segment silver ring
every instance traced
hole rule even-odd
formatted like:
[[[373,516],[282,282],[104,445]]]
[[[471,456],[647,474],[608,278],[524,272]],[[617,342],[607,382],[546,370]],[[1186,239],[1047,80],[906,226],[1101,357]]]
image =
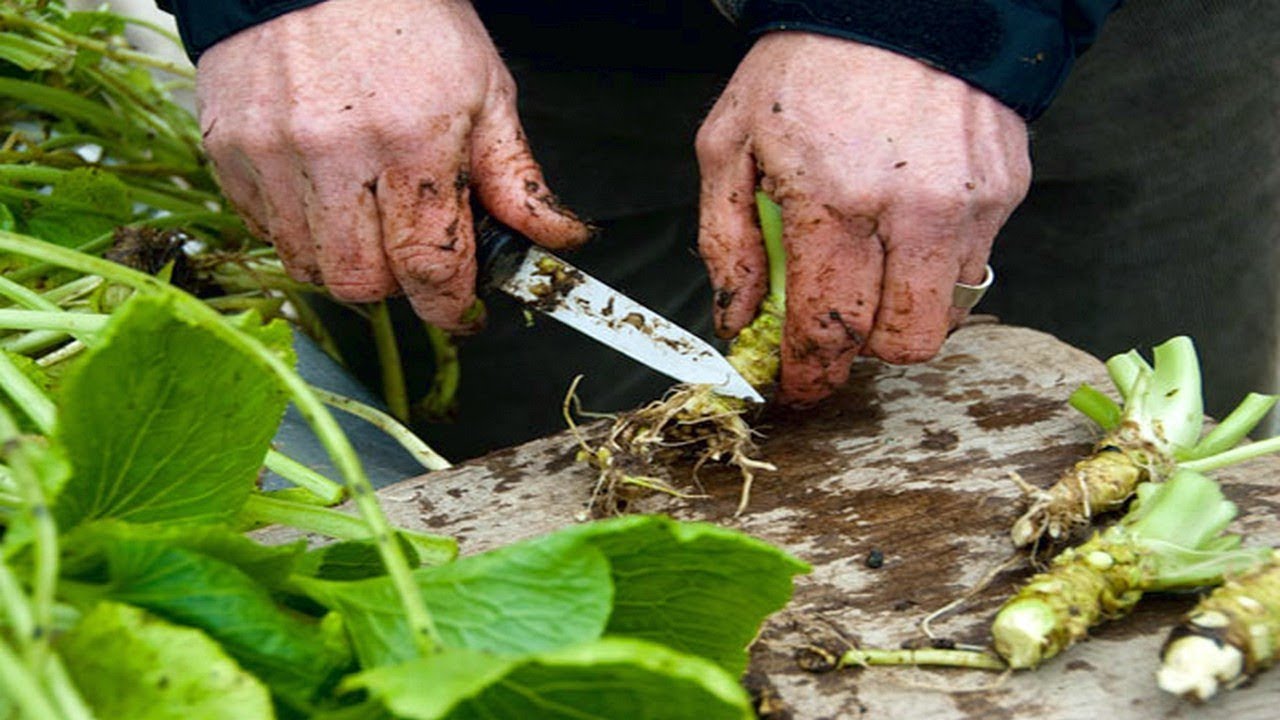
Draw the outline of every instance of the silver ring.
[[[983,279],[978,285],[973,285],[956,282],[953,291],[952,306],[959,309],[970,309],[978,304],[994,281],[994,271],[988,263],[985,267],[985,274]]]

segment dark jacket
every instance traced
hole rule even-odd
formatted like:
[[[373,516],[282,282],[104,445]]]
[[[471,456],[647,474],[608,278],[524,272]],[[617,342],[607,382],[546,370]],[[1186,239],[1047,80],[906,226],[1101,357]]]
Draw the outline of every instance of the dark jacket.
[[[1061,86],[1076,58],[1093,43],[1106,16],[1124,0],[712,0],[725,16],[751,35],[786,29],[809,31],[852,39],[900,52],[946,71],[990,93],[1029,120],[1041,115]],[[157,0],[160,7],[176,14],[180,33],[194,62],[206,48],[235,32],[321,0]],[[595,16],[613,13],[625,18],[643,17],[649,11],[656,17],[678,16],[681,3],[644,0],[609,2],[526,2],[518,3],[531,16],[545,9],[558,14],[579,13]],[[504,5],[476,0],[483,17],[486,4]]]

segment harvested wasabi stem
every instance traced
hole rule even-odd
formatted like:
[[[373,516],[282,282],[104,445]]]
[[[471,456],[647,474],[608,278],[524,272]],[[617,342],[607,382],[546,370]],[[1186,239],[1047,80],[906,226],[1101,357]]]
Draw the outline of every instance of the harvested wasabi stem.
[[[409,418],[409,404],[401,357],[388,306],[384,300],[368,305],[368,315],[378,358],[384,399],[393,416],[401,422],[407,422]]]
[[[452,417],[456,413],[457,395],[461,378],[461,365],[457,347],[449,333],[433,325],[424,323],[425,332],[432,351],[435,368],[430,391],[414,405],[413,414],[415,418],[430,421],[441,421]]]
[[[1200,438],[1204,421],[1200,368],[1192,340],[1181,335],[1155,347],[1152,366],[1136,350],[1114,356],[1106,362],[1109,374],[1124,403],[1123,408],[1094,387],[1083,385],[1069,399],[1070,404],[1098,424],[1105,431],[1092,453],[1061,475],[1055,484],[1046,490],[1023,486],[1031,502],[1027,512],[1015,523],[1010,533],[1015,546],[1036,545],[1045,536],[1058,541],[1075,529],[1089,525],[1097,515],[1123,507],[1140,482],[1162,480],[1180,466],[1204,472],[1247,457],[1232,447],[1246,437],[1278,399],[1274,396],[1251,393],[1215,430]],[[1280,446],[1255,443],[1247,458],[1280,450]]]
[[[1280,551],[1272,550],[1258,567],[1229,579],[1197,604],[1171,632],[1161,652],[1162,666],[1157,673],[1157,684],[1165,691],[1196,701],[1207,701],[1221,689],[1231,689],[1273,665],[1280,656]]]
[[[744,399],[719,394],[712,385],[678,385],[661,399],[617,418],[601,448],[585,448],[583,456],[601,472],[605,504],[612,507],[615,488],[622,485],[646,485],[635,481],[640,477],[647,483],[659,482],[670,493],[669,486],[637,472],[626,472],[624,468],[644,470],[661,449],[683,449],[697,452],[697,467],[708,461],[723,461],[738,468],[744,480],[736,513],[740,514],[748,505],[755,471],[776,471],[773,465],[755,458],[754,434],[744,417],[750,406]],[[780,349],[785,308],[785,251],[783,246],[781,208],[762,192],[757,192],[756,201],[769,269],[769,290],[755,319],[744,328],[731,344],[726,358],[752,386],[763,391],[776,382],[780,369]]]
[[[1239,548],[1240,537],[1222,533],[1236,515],[1236,506],[1225,499],[1217,483],[1201,474],[1180,468],[1165,482],[1139,484],[1136,501],[1122,520],[1078,547],[1070,548],[1053,558],[1048,569],[1032,578],[998,613],[992,627],[994,647],[1013,669],[1032,669],[1083,638],[1093,626],[1127,614],[1147,591],[1183,590],[1220,584],[1225,575],[1255,566],[1269,549],[1249,550]]]
[[[1000,657],[986,651],[946,648],[895,649],[856,648],[846,651],[840,658],[836,667],[889,666],[936,666],[1001,671],[1009,668]]]

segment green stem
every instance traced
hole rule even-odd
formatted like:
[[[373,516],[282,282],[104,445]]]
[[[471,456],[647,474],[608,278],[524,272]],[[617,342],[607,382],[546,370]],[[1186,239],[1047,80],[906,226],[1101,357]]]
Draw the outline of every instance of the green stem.
[[[68,675],[60,657],[52,654],[45,663],[44,676],[51,692],[53,701],[69,720],[94,720],[94,715],[81,696]]]
[[[374,426],[395,440],[425,468],[433,471],[449,469],[453,466],[410,430],[391,416],[373,407],[350,398],[313,386],[313,391],[325,404],[362,419]]]
[[[1205,473],[1269,454],[1280,452],[1280,435],[1265,440],[1244,444],[1214,455],[1179,463],[1180,468]]]
[[[203,203],[180,198],[174,195],[184,191],[175,187],[172,192],[158,190],[127,182],[127,178],[121,177],[121,181],[129,190],[132,200],[160,210],[190,215],[212,213]],[[43,185],[55,184],[72,170],[51,167],[23,164],[0,164],[0,179],[13,182],[37,183]],[[95,211],[97,207],[90,204],[62,200],[51,196],[17,188],[5,187],[3,193],[15,198],[86,211]],[[5,80],[0,77],[0,90]]]
[[[378,503],[377,497],[351,444],[334,419],[307,384],[288,364],[255,338],[229,325],[225,319],[193,297],[161,282],[155,278],[111,262],[15,233],[0,230],[0,250],[38,259],[88,274],[94,274],[142,292],[164,293],[173,300],[175,309],[215,334],[234,347],[258,359],[278,377],[301,414],[310,425],[344,478],[360,514],[368,524],[376,546],[403,606],[419,653],[433,653],[440,644],[440,637],[419,588],[413,581],[405,555],[393,541],[391,528]]]
[[[37,445],[37,441],[32,439],[20,439],[16,441],[6,440],[4,455],[24,500],[23,511],[33,530],[32,545],[34,558],[31,582],[32,636],[26,652],[31,667],[43,667],[47,657],[49,639],[52,633],[54,598],[58,574],[59,554],[57,530],[44,490],[46,479],[42,472],[42,459],[47,450]]]
[[[247,500],[241,511],[241,519],[253,524],[283,525],[306,532],[319,534],[339,540],[366,540],[370,538],[368,526],[359,517],[328,508],[270,497],[259,493],[253,493]],[[424,564],[436,565],[450,562],[457,555],[457,542],[451,538],[404,530],[397,530],[397,534],[411,543]]]
[[[1109,397],[1090,385],[1084,383],[1073,392],[1068,401],[1071,406],[1091,419],[1105,431],[1110,431],[1119,425],[1122,417],[1122,411],[1119,405]]]
[[[396,340],[395,332],[386,301],[382,301],[368,305],[369,318],[379,361],[384,398],[393,416],[401,422],[406,422],[409,418],[409,404],[401,357]]]
[[[54,346],[66,342],[69,337],[66,332],[56,331],[37,330],[6,338],[0,343],[0,347],[5,351],[18,355],[33,356]]]
[[[4,691],[4,696],[15,704],[22,712],[21,717],[43,720],[57,720],[67,717],[62,713],[58,712],[55,704],[47,695],[45,689],[39,679],[23,664],[4,640],[0,637],[0,686]]]
[[[306,489],[319,498],[322,502],[331,505],[341,502],[345,496],[345,488],[312,469],[271,448],[264,459],[264,466],[295,485]]]
[[[1187,455],[1188,460],[1212,456],[1229,450],[1246,437],[1278,401],[1277,396],[1250,392],[1242,402],[1209,433],[1204,436]]]
[[[922,665],[952,667],[999,671],[1006,670],[1008,666],[999,657],[989,653],[980,651],[937,648],[905,649],[855,649],[844,652],[839,661],[839,667],[858,666],[918,666]]]
[[[31,639],[35,622],[29,602],[20,584],[2,555],[0,557],[0,618],[7,618],[7,625],[11,630],[11,634],[20,644],[20,649],[25,649]],[[0,643],[4,642],[3,635],[0,635]]]
[[[783,303],[786,295],[786,255],[783,240],[783,220],[781,207],[762,191],[756,191],[757,209],[768,263],[769,293],[779,304]]]
[[[21,284],[13,281],[4,276],[0,276],[0,295],[8,299],[16,305],[33,310],[52,312],[58,312],[62,309],[56,304],[40,294]]]
[[[341,366],[346,367],[346,363],[337,342],[319,315],[304,296],[304,291],[296,289],[284,289],[282,293],[296,314],[296,323],[307,335],[313,339],[328,356]]]
[[[428,323],[422,323],[433,354],[434,370],[430,391],[417,404],[419,414],[430,420],[448,419],[454,410],[461,377],[461,365],[457,347],[448,332]]]
[[[0,329],[43,330],[55,330],[75,335],[82,334],[97,334],[105,325],[111,316],[104,314],[59,311],[51,312],[24,310],[0,309]]]
[[[6,353],[0,351],[0,387],[12,400],[16,406],[25,413],[42,433],[47,434],[51,432],[56,421],[56,409],[53,403],[39,387],[23,373]]]
[[[179,64],[162,58],[99,41],[86,36],[66,31],[55,25],[47,23],[10,11],[0,12],[0,17],[6,24],[33,29],[57,38],[69,44],[102,54],[127,66],[141,65],[153,68],[188,79],[195,79],[194,69],[184,64]],[[146,27],[167,37],[172,34],[153,24],[131,20],[136,24]]]

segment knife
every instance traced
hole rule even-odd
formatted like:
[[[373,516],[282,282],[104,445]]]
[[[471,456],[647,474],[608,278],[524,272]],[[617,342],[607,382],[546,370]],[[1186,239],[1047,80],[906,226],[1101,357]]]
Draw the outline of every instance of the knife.
[[[477,216],[481,218],[476,225],[476,252],[482,287],[494,287],[522,303],[655,370],[684,383],[712,385],[718,393],[763,404],[763,398],[717,350],[694,334],[532,243],[529,239],[486,214]]]

